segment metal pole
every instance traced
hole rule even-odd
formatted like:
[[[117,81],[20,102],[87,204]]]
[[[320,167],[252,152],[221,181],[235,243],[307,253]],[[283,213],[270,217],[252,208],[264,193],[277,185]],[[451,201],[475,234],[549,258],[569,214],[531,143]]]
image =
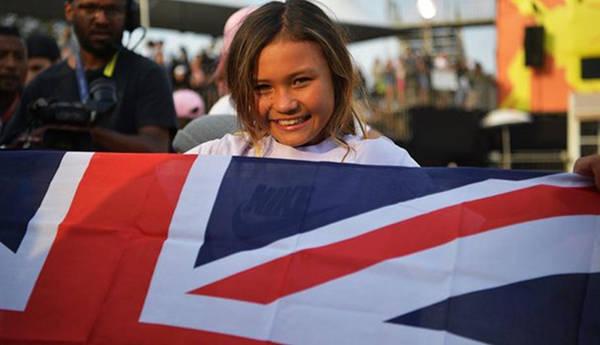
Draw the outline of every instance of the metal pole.
[[[145,28],[149,28],[150,26],[150,11],[149,0],[139,0],[140,12],[140,21],[141,25]]]
[[[507,169],[511,169],[512,165],[511,151],[511,147],[510,130],[508,125],[503,125],[502,128],[502,148],[503,152],[502,157],[502,168]]]
[[[568,158],[566,164],[566,171],[572,171],[574,164],[575,160],[580,157],[581,153],[580,123],[577,112],[578,113],[576,96],[572,91],[569,95],[568,111],[567,116],[567,154]]]

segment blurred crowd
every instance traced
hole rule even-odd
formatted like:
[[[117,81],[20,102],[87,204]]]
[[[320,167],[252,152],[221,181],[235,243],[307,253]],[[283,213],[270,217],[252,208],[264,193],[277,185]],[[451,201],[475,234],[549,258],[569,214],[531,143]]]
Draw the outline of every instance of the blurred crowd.
[[[187,123],[187,119],[194,118],[207,113],[216,102],[223,91],[219,91],[218,81],[215,75],[219,60],[219,55],[213,53],[213,46],[201,50],[195,55],[191,56],[187,49],[181,46],[177,54],[170,56],[166,56],[164,49],[164,42],[161,40],[148,40],[146,45],[147,57],[155,61],[158,65],[162,66],[168,75],[174,92],[176,109],[179,116],[183,118],[180,122],[180,127]]]
[[[451,58],[444,53],[432,55],[407,48],[404,53],[394,59],[376,59],[371,70],[371,75],[374,81],[370,93],[373,103],[381,111],[389,113],[416,106],[431,106],[439,108],[456,108],[468,110],[488,110],[496,108],[496,87],[494,78],[484,72],[480,63],[476,62],[469,64],[462,58]]]

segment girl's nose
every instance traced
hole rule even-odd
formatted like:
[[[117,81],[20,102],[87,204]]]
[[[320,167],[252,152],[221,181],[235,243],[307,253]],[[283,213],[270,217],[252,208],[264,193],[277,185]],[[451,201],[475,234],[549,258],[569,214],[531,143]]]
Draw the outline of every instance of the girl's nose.
[[[284,114],[293,114],[297,112],[299,106],[298,102],[292,93],[288,90],[281,90],[276,92],[274,103],[274,107],[277,112]]]

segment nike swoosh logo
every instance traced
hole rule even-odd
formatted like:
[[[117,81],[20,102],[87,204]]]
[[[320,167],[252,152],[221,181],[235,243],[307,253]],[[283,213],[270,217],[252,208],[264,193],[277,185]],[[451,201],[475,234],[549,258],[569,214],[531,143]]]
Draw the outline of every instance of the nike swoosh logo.
[[[308,210],[313,192],[313,186],[273,187],[259,184],[255,189],[251,197],[233,210],[230,223],[222,228],[214,228],[208,229],[204,243],[200,249],[195,267],[238,252],[260,248],[283,238],[311,230],[304,225],[308,220],[321,219],[328,214],[333,223],[339,218],[330,216],[345,205],[339,204],[315,210]]]
[[[301,225],[300,221],[310,218],[318,218],[338,208],[336,207],[330,207],[317,210],[305,214],[303,210],[295,214],[271,215],[273,216],[263,215],[259,215],[249,212],[243,212],[244,206],[236,208],[233,217],[233,231],[240,239],[251,240],[255,240],[264,237],[264,233],[270,229],[276,233],[283,235],[273,238],[273,233],[270,234],[273,240],[263,243],[261,245],[266,245],[279,239],[310,230],[312,229],[300,229]]]

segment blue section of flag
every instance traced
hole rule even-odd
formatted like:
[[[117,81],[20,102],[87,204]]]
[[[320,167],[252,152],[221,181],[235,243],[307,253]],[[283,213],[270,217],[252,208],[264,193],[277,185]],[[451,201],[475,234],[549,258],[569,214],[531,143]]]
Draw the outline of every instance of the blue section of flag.
[[[578,337],[579,343],[580,345],[589,344],[600,344],[600,273],[588,275],[587,286],[583,295],[584,300],[582,310],[580,317],[580,325]]]
[[[449,169],[445,168],[413,168],[349,165],[269,159],[234,157],[224,177],[208,224],[204,243],[197,257],[196,267],[237,252],[259,248],[283,238],[308,231],[353,216],[388,205],[478,182],[493,178],[520,180],[543,176],[546,172],[518,171],[466,168]]]
[[[572,344],[585,345],[600,344],[600,273],[594,274],[569,274],[545,277],[516,283],[492,289],[475,292],[453,297],[444,301],[389,320],[389,323],[439,330],[444,330],[460,336],[491,344],[508,344],[515,345],[544,344],[549,345]]]
[[[39,207],[52,180],[64,154],[63,152],[31,152],[5,151],[0,153],[0,242],[13,252],[17,251],[25,235],[28,223]]]

